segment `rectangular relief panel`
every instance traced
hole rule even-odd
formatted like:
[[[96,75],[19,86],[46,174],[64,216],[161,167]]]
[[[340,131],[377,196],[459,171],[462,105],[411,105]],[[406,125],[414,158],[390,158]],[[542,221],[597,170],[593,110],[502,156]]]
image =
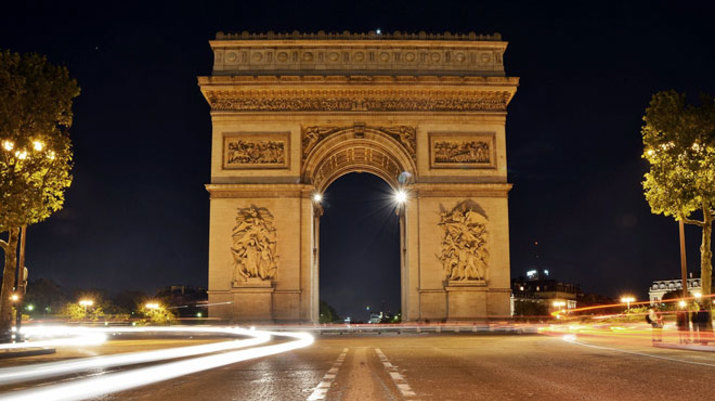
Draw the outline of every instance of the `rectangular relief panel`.
[[[496,162],[495,133],[491,132],[489,133],[481,132],[469,133],[429,132],[430,160],[430,168],[437,169],[496,169]]]
[[[290,132],[272,132],[268,133],[256,132],[240,132],[238,133],[228,133],[224,134],[223,143],[223,169],[289,169],[290,149]]]

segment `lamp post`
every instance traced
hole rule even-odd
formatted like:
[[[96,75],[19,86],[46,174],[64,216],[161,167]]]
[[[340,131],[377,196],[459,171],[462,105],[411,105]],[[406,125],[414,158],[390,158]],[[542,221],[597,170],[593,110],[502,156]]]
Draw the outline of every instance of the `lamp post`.
[[[84,318],[86,319],[87,317],[88,307],[93,305],[94,301],[90,299],[84,299],[79,301],[79,305],[84,307]]]
[[[407,191],[401,187],[394,192],[394,201],[396,205],[395,213],[396,213],[399,219],[400,241],[400,263],[401,277],[409,277],[407,269],[407,263],[406,246],[407,242],[406,235],[406,206],[409,197]],[[407,279],[402,284],[402,296],[401,303],[403,316],[410,317],[410,311],[408,310],[407,293]]]
[[[622,303],[626,303],[627,307],[626,311],[627,313],[630,309],[630,304],[631,302],[635,302],[635,297],[631,296],[624,296],[620,299]]]

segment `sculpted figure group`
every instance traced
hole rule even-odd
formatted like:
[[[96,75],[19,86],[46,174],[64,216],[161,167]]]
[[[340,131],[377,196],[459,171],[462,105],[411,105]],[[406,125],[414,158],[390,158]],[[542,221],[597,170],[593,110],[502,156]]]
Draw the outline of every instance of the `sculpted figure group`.
[[[438,141],[434,143],[435,149],[435,161],[439,163],[490,163],[490,148],[488,143],[481,141],[455,142],[453,141]]]
[[[248,141],[239,139],[232,141],[227,144],[227,164],[231,165],[252,164],[281,164],[285,162],[285,143],[277,141]]]
[[[232,235],[233,243],[231,250],[234,261],[234,281],[244,282],[251,278],[258,278],[262,280],[274,279],[277,268],[278,258],[276,254],[276,230],[273,226],[273,217],[267,209],[251,206],[247,208],[239,209]]]
[[[487,236],[486,225],[479,221],[481,216],[461,203],[450,212],[442,211],[439,224],[445,232],[441,246],[441,252],[438,257],[442,263],[447,280],[454,281],[477,280],[484,280],[489,254],[486,245]]]

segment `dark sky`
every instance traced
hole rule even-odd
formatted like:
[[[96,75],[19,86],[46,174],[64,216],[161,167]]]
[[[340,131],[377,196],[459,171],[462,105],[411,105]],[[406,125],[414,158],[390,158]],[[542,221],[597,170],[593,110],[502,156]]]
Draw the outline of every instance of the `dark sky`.
[[[677,225],[669,218],[651,215],[639,185],[646,167],[641,158],[640,118],[652,93],[669,88],[696,94],[700,91],[715,93],[715,44],[712,23],[715,8],[711,1],[661,1],[523,2],[488,1],[390,2],[384,0],[352,2],[194,2],[86,2],[33,1],[5,3],[0,14],[0,48],[45,53],[52,62],[66,65],[83,90],[74,107],[75,182],[68,191],[64,211],[29,229],[27,263],[32,278],[49,277],[68,287],[155,288],[178,283],[207,285],[208,195],[202,186],[209,181],[210,135],[209,110],[198,89],[195,76],[210,74],[212,58],[208,42],[217,31],[368,31],[373,29],[442,32],[500,32],[510,44],[505,57],[508,75],[521,77],[521,85],[509,108],[507,131],[509,181],[515,184],[510,196],[511,257],[513,277],[523,273],[533,261],[533,240],[542,243],[541,255],[556,277],[581,284],[583,289],[615,296],[630,290],[643,297],[651,280],[678,276]],[[377,184],[348,176],[327,191],[338,193],[332,214],[350,217],[350,207],[337,198]],[[698,271],[699,232],[691,228],[688,233],[688,259],[691,271]],[[365,254],[383,254],[386,262],[395,251],[377,249],[373,236],[355,247]],[[366,263],[360,267],[369,276],[381,263]],[[396,285],[390,294],[375,294],[375,299],[400,297]],[[321,284],[343,278],[326,271]],[[361,281],[365,292],[377,287]],[[356,230],[346,240],[369,232]]]

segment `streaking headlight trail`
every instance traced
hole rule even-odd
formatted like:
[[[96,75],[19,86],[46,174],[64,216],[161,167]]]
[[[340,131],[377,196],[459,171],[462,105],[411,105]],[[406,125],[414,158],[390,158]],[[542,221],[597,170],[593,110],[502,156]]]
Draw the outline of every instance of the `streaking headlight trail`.
[[[209,352],[223,351],[220,349],[212,350],[211,346],[219,348],[221,344],[228,349],[255,345],[266,342],[273,336],[290,338],[291,340],[283,343],[231,351],[124,371],[79,379],[70,382],[48,385],[38,389],[24,390],[3,394],[2,400],[13,401],[29,401],[33,400],[54,401],[82,400],[121,391],[248,360],[264,357],[294,350],[312,345],[314,339],[309,333],[273,332],[225,328],[160,328],[124,328],[121,330],[127,332],[194,331],[201,331],[205,333],[226,333],[230,330],[233,334],[247,335],[253,338],[246,340],[234,340],[220,343],[163,350],[82,359],[73,361],[26,366],[22,371],[15,369],[15,375],[7,369],[0,370],[1,383],[21,381],[42,377],[59,375],[96,367],[115,366],[197,355],[202,350]],[[116,332],[119,330],[106,328],[106,332]],[[33,372],[34,368],[40,370],[37,377]],[[172,351],[180,353],[176,355]]]
[[[210,344],[164,349],[152,351],[138,352],[79,359],[75,360],[31,365],[19,368],[17,367],[0,369],[0,385],[9,384],[34,379],[38,379],[69,374],[99,368],[106,368],[187,357],[224,351],[252,346],[256,346],[269,341],[272,336],[263,332],[250,331],[238,328],[217,328],[210,331],[179,328],[161,328],[161,330],[133,330],[126,328],[118,332],[169,332],[205,333],[226,334],[248,336],[253,338],[241,340],[233,340]],[[85,336],[78,336],[79,340]],[[110,330],[114,333],[118,330]]]

